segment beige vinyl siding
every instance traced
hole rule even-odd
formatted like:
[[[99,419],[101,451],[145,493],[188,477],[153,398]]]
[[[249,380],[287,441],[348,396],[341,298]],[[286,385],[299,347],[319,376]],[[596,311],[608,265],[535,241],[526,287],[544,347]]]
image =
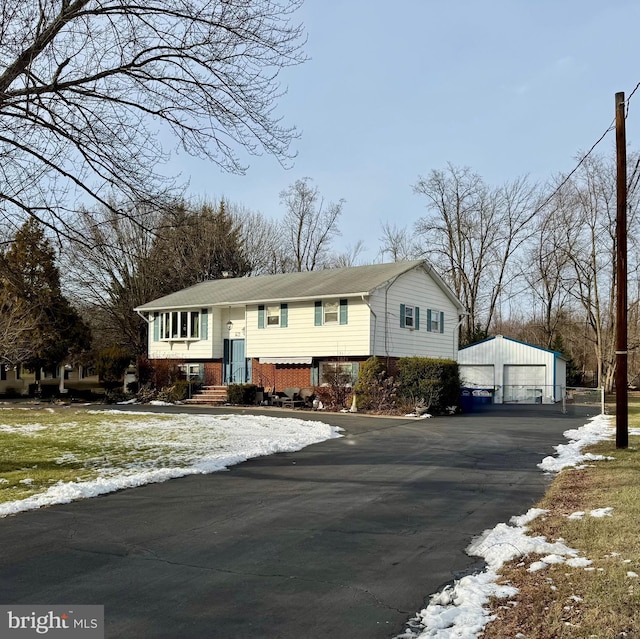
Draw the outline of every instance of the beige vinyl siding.
[[[457,336],[458,310],[427,273],[420,268],[416,268],[401,275],[389,285],[380,288],[371,295],[370,304],[376,316],[376,328],[371,346],[376,355],[397,357],[418,356],[437,357],[457,359]],[[419,308],[419,329],[413,330],[400,327],[400,312],[401,304],[412,305]],[[436,310],[444,313],[444,333],[427,331],[428,310]]]
[[[294,302],[280,301],[288,304],[287,327],[277,326],[267,326],[265,320],[265,328],[258,328],[258,305],[249,305],[247,309],[246,350],[247,357],[346,356],[369,356],[369,345],[370,315],[368,307],[360,299],[348,298],[348,321],[346,325],[335,323],[319,326],[314,326],[315,308],[315,301]]]

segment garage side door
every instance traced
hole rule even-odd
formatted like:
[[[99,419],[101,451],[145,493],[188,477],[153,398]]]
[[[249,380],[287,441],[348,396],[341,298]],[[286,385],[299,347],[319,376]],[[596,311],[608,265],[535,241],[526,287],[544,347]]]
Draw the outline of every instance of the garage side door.
[[[544,365],[504,365],[504,402],[532,403],[541,403],[545,390],[546,368]]]
[[[462,386],[489,388],[493,388],[495,383],[494,380],[494,365],[477,365],[461,364],[459,367]]]

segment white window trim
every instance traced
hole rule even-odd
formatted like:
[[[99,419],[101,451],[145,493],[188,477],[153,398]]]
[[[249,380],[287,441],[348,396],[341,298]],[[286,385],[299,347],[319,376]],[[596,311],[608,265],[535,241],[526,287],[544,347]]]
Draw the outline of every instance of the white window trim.
[[[340,318],[340,304],[339,300],[331,301],[324,301],[322,309],[322,317],[323,325],[330,325],[339,324]],[[327,313],[330,306],[332,307],[335,306],[335,310],[328,311],[331,313],[335,313],[335,320],[327,320]]]
[[[441,310],[432,308],[430,309],[431,319],[430,332],[440,333],[440,326]]]
[[[265,328],[280,328],[281,308],[281,303],[276,305],[265,305]],[[270,323],[269,319],[274,317],[277,321]],[[270,314],[270,310],[275,312],[272,314]]]
[[[411,330],[415,330],[415,305],[409,304],[405,304],[405,327]]]
[[[168,311],[160,312],[158,318],[160,323],[159,330],[159,341],[164,342],[192,342],[201,340],[202,328],[202,314],[200,310],[185,311],[183,310]],[[180,336],[181,318],[182,313],[186,314],[187,327],[186,336]],[[193,314],[198,314],[197,326],[198,336],[192,336],[192,328]],[[176,336],[173,336],[174,328],[174,316],[176,317],[177,325]],[[164,336],[166,332],[169,336]]]

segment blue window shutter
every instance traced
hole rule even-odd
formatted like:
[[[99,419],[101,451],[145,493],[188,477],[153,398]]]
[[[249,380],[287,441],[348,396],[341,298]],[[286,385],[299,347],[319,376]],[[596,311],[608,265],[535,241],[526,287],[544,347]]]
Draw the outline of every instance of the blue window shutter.
[[[359,376],[360,363],[358,362],[352,362],[352,379],[356,382]]]
[[[288,326],[288,304],[283,302],[280,306],[280,327],[284,328]]]
[[[230,379],[230,368],[231,370],[230,361],[230,340],[226,338],[223,341],[223,383],[228,383]]]
[[[444,333],[444,312],[440,312],[440,333]]]
[[[415,330],[419,330],[420,326],[419,327],[420,312],[420,308],[416,306],[414,310],[414,322]]]
[[[319,362],[316,361],[312,363],[311,372],[311,386],[318,386],[319,384]]]
[[[201,339],[208,340],[208,309],[204,308],[205,309],[201,309]]]
[[[346,325],[348,322],[348,299],[341,299],[340,304],[339,323],[342,325]]]
[[[431,323],[431,311],[429,308],[427,311],[427,331],[430,332],[431,332],[432,328]]]
[[[314,313],[314,325],[317,326],[321,326],[322,324],[322,303],[321,301],[317,301],[315,302]]]
[[[153,341],[159,341],[159,325],[160,321],[159,314],[158,312],[154,312],[153,317],[154,318],[153,322],[154,326],[153,329]]]
[[[400,304],[400,327],[403,328],[405,327],[405,304]]]
[[[263,305],[259,305],[258,308],[258,329],[264,329],[265,327],[265,306]]]

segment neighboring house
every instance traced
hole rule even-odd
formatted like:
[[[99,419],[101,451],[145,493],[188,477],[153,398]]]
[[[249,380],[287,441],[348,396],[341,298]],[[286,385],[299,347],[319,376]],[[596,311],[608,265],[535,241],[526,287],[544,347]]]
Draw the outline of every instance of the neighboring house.
[[[57,387],[63,394],[67,386],[84,389],[99,390],[101,386],[98,377],[93,369],[81,366],[60,365],[55,373],[48,371],[41,371],[40,378],[40,386]],[[11,366],[0,364],[0,394],[13,395],[26,395],[36,387],[36,377],[35,373],[24,368],[20,365],[16,366]]]
[[[28,390],[28,386],[23,378],[23,372],[20,365],[14,366],[0,363],[0,394],[17,395],[21,395],[26,394]]]
[[[462,348],[457,355],[463,387],[489,390],[493,390],[494,403],[552,403],[561,401],[566,389],[566,359],[560,353],[499,335]]]
[[[207,281],[135,308],[149,323],[148,353],[150,360],[177,359],[190,376],[197,376],[209,385],[250,382],[265,387],[276,388],[313,386],[323,383],[325,371],[338,366],[356,376],[360,362],[373,355],[388,358],[423,356],[455,359],[458,351],[458,323],[463,307],[446,284],[426,261],[414,261],[244,278],[231,278]]]

